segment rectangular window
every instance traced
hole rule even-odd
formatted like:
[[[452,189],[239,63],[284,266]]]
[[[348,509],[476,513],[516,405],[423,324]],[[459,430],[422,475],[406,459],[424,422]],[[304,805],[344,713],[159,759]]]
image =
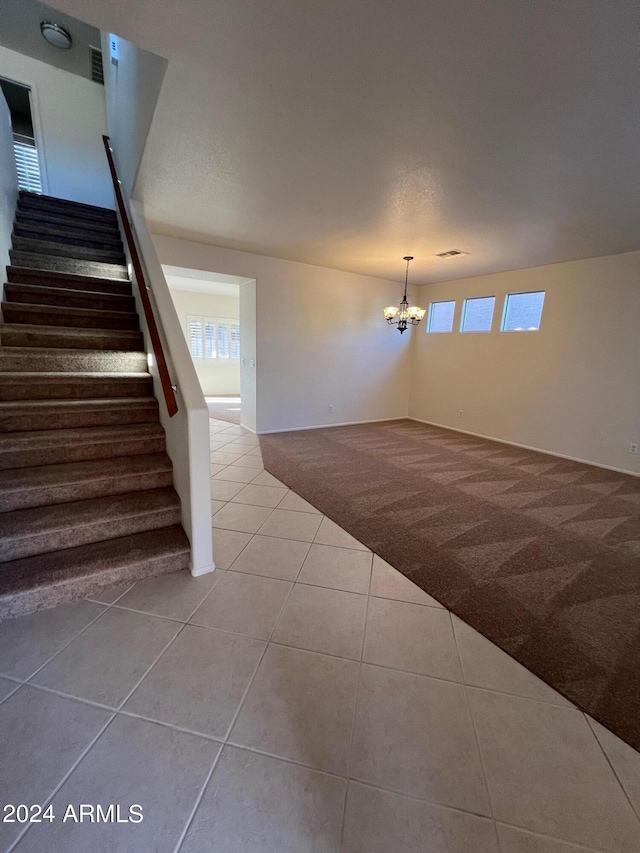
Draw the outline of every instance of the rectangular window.
[[[545,295],[544,291],[532,292],[508,294],[506,298],[502,327],[502,331],[535,331],[539,330]]]
[[[427,325],[427,332],[432,333],[447,333],[452,332],[454,319],[455,305],[455,301],[443,301],[431,303],[429,313],[429,317]]]
[[[240,327],[237,321],[222,319],[187,316],[187,339],[191,355],[195,359],[213,360],[224,359],[239,359],[240,355],[239,345],[240,337]]]
[[[494,307],[495,303],[495,297],[484,297],[465,299],[463,306],[463,310],[461,328],[462,332],[491,332]]]

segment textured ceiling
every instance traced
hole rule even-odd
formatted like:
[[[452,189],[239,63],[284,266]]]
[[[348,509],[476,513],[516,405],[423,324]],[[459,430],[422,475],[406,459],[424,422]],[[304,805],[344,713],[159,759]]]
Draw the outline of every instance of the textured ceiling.
[[[640,230],[637,3],[614,0],[217,0],[55,0],[57,6],[170,59],[136,188],[157,231],[222,245],[386,278],[403,278],[405,253],[417,256],[410,273],[415,284],[640,249]],[[454,248],[471,253],[448,261],[435,258],[435,253]]]

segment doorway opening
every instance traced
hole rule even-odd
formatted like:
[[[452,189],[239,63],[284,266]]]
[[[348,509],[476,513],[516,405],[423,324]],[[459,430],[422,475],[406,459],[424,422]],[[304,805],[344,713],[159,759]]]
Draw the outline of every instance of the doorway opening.
[[[163,269],[211,418],[240,425],[255,432],[255,281],[235,276],[163,265]]]
[[[42,194],[42,183],[39,154],[36,143],[33,116],[31,102],[31,87],[0,77],[0,85],[9,109],[13,134],[13,146],[18,178],[19,189]]]

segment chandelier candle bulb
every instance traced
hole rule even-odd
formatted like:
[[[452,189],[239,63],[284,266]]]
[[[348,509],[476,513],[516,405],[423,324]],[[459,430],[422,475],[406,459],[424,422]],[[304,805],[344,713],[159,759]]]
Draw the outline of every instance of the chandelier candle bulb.
[[[406,266],[404,294],[401,302],[399,308],[389,306],[383,310],[384,317],[389,325],[396,325],[401,334],[407,329],[408,325],[416,325],[426,316],[426,310],[417,306],[409,306],[407,298],[408,273],[409,263],[414,258],[411,256],[405,256]]]

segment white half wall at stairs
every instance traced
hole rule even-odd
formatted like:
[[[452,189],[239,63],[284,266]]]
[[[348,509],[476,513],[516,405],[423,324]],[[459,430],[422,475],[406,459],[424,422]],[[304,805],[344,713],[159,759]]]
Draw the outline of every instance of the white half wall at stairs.
[[[213,570],[209,452],[209,413],[163,271],[148,230],[142,204],[138,202],[130,202],[131,218],[139,250],[148,280],[153,308],[170,374],[177,387],[178,412],[171,419],[168,415],[154,358],[149,356],[149,369],[153,378],[155,395],[159,402],[161,423],[165,431],[167,452],[173,464],[174,486],[180,498],[182,510],[182,525],[191,543],[191,574],[200,575]],[[141,306],[138,311],[148,353],[152,352]]]

